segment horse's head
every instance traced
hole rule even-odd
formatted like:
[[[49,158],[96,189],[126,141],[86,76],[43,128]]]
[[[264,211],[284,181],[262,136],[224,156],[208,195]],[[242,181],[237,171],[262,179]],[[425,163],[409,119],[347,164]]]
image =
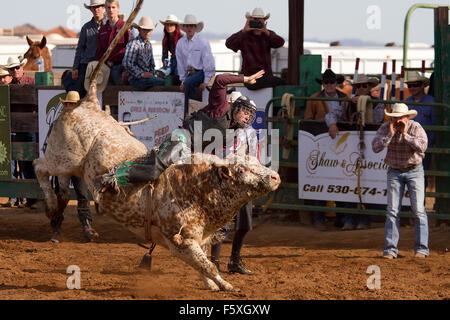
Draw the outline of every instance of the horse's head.
[[[36,65],[41,55],[42,55],[44,59],[44,50],[46,50],[48,54],[48,48],[47,50],[46,45],[47,41],[45,36],[40,40],[42,41],[33,41],[27,36],[26,38],[29,45],[30,46],[28,50],[24,55],[24,58],[28,59],[27,60],[27,62],[24,67],[24,70],[27,70],[38,71],[38,65]]]

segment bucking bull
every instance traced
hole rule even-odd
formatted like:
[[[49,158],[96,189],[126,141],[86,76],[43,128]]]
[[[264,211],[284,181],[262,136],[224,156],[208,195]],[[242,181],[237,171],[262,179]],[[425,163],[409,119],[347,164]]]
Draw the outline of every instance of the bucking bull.
[[[88,94],[74,108],[65,108],[55,122],[49,138],[45,156],[33,162],[38,180],[45,195],[46,213],[49,218],[62,214],[69,199],[69,181],[71,176],[77,176],[85,180],[99,207],[99,211],[110,216],[153,244],[161,245],[169,250],[176,256],[200,272],[207,288],[214,290],[233,290],[232,285],[222,279],[215,265],[207,259],[206,250],[212,235],[221,227],[230,222],[244,204],[276,189],[280,183],[279,174],[261,165],[256,158],[248,156],[232,163],[213,155],[201,154],[193,154],[191,163],[176,163],[167,168],[154,183],[128,186],[124,192],[118,193],[112,190],[101,193],[94,193],[94,179],[124,161],[140,162],[150,154],[145,145],[130,135],[125,128],[106,112],[102,111],[97,96],[97,78],[100,68],[120,38],[136,16],[144,0],[140,0],[108,50],[99,62],[92,76]],[[49,181],[49,176],[58,176],[60,192],[56,195]]]

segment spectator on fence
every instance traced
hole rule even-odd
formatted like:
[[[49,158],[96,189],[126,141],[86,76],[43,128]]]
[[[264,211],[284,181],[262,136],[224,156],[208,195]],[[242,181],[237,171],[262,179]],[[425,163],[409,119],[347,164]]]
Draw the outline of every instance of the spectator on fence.
[[[189,99],[195,99],[195,88],[198,87],[203,91],[214,75],[215,71],[215,65],[209,42],[199,34],[202,30],[204,26],[204,22],[197,22],[195,15],[189,14],[185,16],[183,23],[181,23],[181,29],[185,32],[186,36],[179,39],[176,48],[176,56],[178,72],[181,83],[180,89],[185,93],[185,114],[189,109]]]
[[[138,24],[133,24],[133,27],[137,28],[139,32],[139,36],[135,39],[129,42],[128,42],[122,64],[127,74],[130,85],[137,90],[144,90],[150,87],[157,86],[164,86],[164,79],[157,77],[155,73],[155,66],[152,46],[149,39],[155,27],[150,17],[142,17]]]
[[[105,1],[99,0],[91,0],[89,5],[84,4],[85,8],[91,11],[93,16],[91,20],[83,25],[80,32],[73,65],[72,72],[66,74],[63,79],[64,87],[70,90],[75,90],[79,92],[81,98],[83,98],[87,93],[84,87],[84,82],[88,63],[95,60],[98,46],[98,31],[105,24],[107,19],[104,15]]]
[[[337,117],[336,120],[343,120],[342,116],[348,105],[348,102],[338,101],[330,101],[308,100],[306,104],[306,108],[304,116],[304,120],[325,120],[326,116],[331,112]],[[336,74],[331,69],[327,69],[322,75],[322,79],[316,79],[324,88],[320,91],[314,94],[310,97],[339,98],[348,98],[348,96],[337,88],[338,83]],[[313,213],[313,223],[316,228],[321,231],[327,231],[326,220],[326,213],[318,211]],[[313,203],[317,206],[325,206],[327,201],[317,200]],[[329,126],[333,124],[332,121],[326,123]]]
[[[167,67],[166,60],[167,58],[169,61],[174,86],[180,84],[178,73],[176,55],[176,46],[180,38],[183,37],[179,24],[181,23],[176,16],[172,14],[170,14],[165,21],[160,21],[164,26],[164,36],[162,42],[162,57],[163,67]]]
[[[1,68],[0,69],[0,84],[7,85],[11,83],[13,78],[12,77],[8,70]]]
[[[84,236],[87,241],[91,241],[99,237],[98,233],[92,228],[92,217],[90,209],[89,193],[87,185],[83,179],[73,176],[70,179],[72,182],[77,199],[77,207],[78,217],[82,225]],[[51,218],[50,224],[52,228],[53,234],[50,240],[52,242],[59,243],[62,223],[64,219],[64,215],[62,214],[59,216]],[[64,108],[73,108],[80,99],[79,93],[76,91],[69,91],[64,99],[59,98]],[[58,183],[56,179],[56,193],[58,193]],[[52,124],[47,135],[48,136],[52,129],[53,123]]]
[[[109,47],[112,41],[121,28],[125,23],[119,16],[120,5],[118,0],[106,0],[105,5],[108,21],[98,30],[98,45],[96,57],[96,60],[99,60]],[[122,61],[125,53],[125,49],[130,37],[130,30],[127,30],[122,38],[120,39],[115,47],[106,61],[106,65],[111,68],[110,73],[109,84],[116,85],[123,85],[126,80],[126,75],[122,65]]]
[[[271,63],[271,48],[281,48],[284,44],[284,39],[271,30],[267,29],[267,24],[270,14],[264,14],[263,8],[255,8],[250,15],[248,11],[245,16],[246,22],[243,29],[231,35],[226,41],[226,47],[236,52],[241,50],[242,62],[241,72],[246,76],[251,75],[262,69],[265,70],[264,76],[257,81],[256,84],[244,84],[248,89],[253,90],[287,84],[286,81],[273,75]]]
[[[7,69],[12,77],[12,78],[11,84],[28,85],[26,84],[33,85],[35,84],[35,79],[29,76],[28,76],[24,73],[23,66],[26,64],[27,60],[26,58],[21,61],[16,57],[12,56],[8,58],[7,63],[6,65],[2,66],[2,68]]]
[[[380,152],[387,147],[385,162],[389,167],[387,173],[387,208],[385,228],[385,248],[383,252],[383,257],[389,259],[397,258],[398,254],[399,228],[399,213],[404,191],[407,186],[415,223],[415,243],[414,250],[416,258],[425,258],[429,255],[428,240],[428,221],[424,205],[425,195],[424,172],[422,163],[428,143],[427,135],[421,125],[412,119],[417,115],[417,110],[409,110],[407,104],[398,103],[393,106],[391,113],[385,112],[391,119],[379,128],[372,142],[372,148],[375,153]]]

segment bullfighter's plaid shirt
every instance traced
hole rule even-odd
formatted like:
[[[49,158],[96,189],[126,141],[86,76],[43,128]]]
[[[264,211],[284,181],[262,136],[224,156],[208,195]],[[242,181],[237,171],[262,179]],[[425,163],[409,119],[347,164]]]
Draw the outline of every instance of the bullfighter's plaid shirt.
[[[398,132],[391,136],[389,128],[389,121],[384,123],[378,130],[372,142],[372,148],[375,153],[382,151],[387,146],[387,152],[385,160],[385,163],[391,167],[397,169],[402,169],[422,163],[427,146],[428,140],[425,131],[419,123],[412,120],[409,120],[407,124],[407,132],[404,136]]]

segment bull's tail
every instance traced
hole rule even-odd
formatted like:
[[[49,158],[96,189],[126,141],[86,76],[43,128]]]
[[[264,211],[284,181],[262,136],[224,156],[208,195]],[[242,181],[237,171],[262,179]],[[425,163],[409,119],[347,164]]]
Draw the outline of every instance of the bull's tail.
[[[138,0],[133,10],[127,20],[113,40],[108,48],[101,58],[90,78],[90,84],[89,91],[87,97],[88,100],[92,99],[96,99],[97,93],[97,81],[98,75],[102,66],[108,58],[116,46],[118,42],[123,36],[130,27],[133,21],[137,15],[141,8],[142,4],[144,0]]]

